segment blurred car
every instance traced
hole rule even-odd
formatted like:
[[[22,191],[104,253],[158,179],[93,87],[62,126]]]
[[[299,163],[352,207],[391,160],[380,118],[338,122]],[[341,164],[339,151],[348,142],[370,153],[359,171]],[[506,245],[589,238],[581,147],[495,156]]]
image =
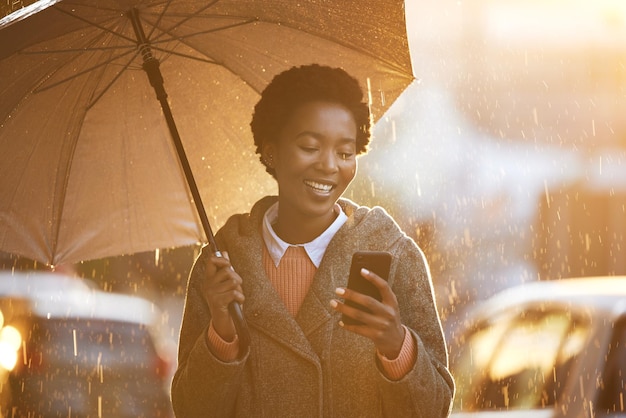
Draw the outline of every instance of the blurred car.
[[[77,417],[173,417],[169,395],[169,363],[160,353],[159,340],[154,327],[160,317],[158,309],[151,302],[138,297],[102,292],[81,279],[47,273],[10,274],[0,274],[0,309],[4,315],[0,333],[0,368],[6,370],[6,382],[2,386],[2,415],[9,417],[45,417],[52,416]],[[2,334],[11,329],[5,341]]]
[[[451,341],[451,369],[456,381],[457,389],[452,417],[517,417],[626,417],[626,277],[592,277],[587,278],[534,282],[511,288],[499,293],[477,306]]]

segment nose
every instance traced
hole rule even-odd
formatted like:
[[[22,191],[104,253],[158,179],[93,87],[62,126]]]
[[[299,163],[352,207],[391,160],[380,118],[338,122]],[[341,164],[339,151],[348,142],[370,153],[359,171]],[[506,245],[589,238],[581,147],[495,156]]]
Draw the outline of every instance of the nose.
[[[338,171],[338,158],[339,158],[333,150],[325,150],[319,154],[318,167],[326,173],[333,173]]]

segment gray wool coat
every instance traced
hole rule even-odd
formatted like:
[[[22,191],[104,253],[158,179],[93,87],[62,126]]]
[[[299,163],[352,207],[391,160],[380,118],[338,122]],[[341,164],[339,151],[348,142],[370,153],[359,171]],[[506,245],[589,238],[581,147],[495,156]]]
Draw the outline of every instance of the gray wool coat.
[[[263,215],[277,197],[265,197],[255,204],[250,214],[232,216],[215,236],[220,250],[228,252],[232,265],[242,278],[246,300],[243,311],[251,333],[251,344],[239,360],[229,363],[219,361],[208,348],[206,335],[211,315],[199,289],[204,273],[203,263],[196,261],[189,279],[180,337],[178,365],[172,384],[172,402],[177,417],[401,417],[434,418],[448,416],[454,392],[454,381],[448,369],[448,358],[440,320],[437,314],[430,274],[422,252],[382,208],[359,207],[345,198],[338,201],[349,218],[329,244],[309,291],[296,318],[290,315],[267,277],[262,264],[263,239],[260,232]],[[417,344],[417,360],[412,370],[400,381],[391,381],[382,374],[372,341],[347,331],[338,325],[341,316],[330,308],[329,301],[335,297],[334,288],[346,286],[352,254],[358,250],[385,250],[393,255],[389,282],[398,300],[403,324],[408,327]]]

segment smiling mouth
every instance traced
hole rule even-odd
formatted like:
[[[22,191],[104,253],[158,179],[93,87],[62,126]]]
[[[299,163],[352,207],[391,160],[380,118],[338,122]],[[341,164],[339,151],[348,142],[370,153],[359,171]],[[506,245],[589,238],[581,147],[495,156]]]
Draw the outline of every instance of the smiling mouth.
[[[325,193],[329,193],[334,187],[334,185],[330,184],[325,184],[313,181],[307,180],[305,180],[304,183],[307,186],[318,192]]]

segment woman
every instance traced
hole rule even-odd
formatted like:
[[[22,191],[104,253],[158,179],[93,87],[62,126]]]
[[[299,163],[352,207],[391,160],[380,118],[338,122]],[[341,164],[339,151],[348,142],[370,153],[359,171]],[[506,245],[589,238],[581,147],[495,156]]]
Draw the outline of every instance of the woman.
[[[447,366],[447,353],[429,271],[422,252],[383,209],[362,207],[341,197],[358,170],[356,156],[366,151],[370,136],[370,115],[358,82],[341,69],[311,65],[293,68],[276,76],[264,91],[255,109],[251,125],[260,160],[278,183],[278,196],[266,197],[256,203],[249,214],[232,216],[215,236],[224,257],[216,257],[205,251],[199,256],[190,275],[179,347],[179,362],[172,386],[172,400],[177,417],[223,416],[228,417],[447,417],[455,388]],[[346,288],[352,254],[358,250],[380,250],[393,254],[388,282],[363,269],[362,276],[374,284],[382,296],[381,302]],[[250,332],[250,345],[241,344],[227,306],[233,301],[241,303]],[[349,300],[368,307],[372,313],[361,312],[342,303]],[[363,322],[359,325],[347,325],[341,319],[343,314]]]

